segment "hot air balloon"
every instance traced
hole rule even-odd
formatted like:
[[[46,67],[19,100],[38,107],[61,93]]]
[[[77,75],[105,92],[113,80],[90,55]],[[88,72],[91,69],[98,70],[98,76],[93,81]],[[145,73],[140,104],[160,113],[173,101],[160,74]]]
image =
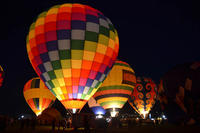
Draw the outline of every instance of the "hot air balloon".
[[[97,115],[98,118],[102,118],[102,115],[105,115],[106,111],[101,107],[93,97],[92,96],[88,102],[89,107],[91,108],[95,115]]]
[[[161,105],[161,107],[166,114],[170,123],[180,123],[185,121],[187,125],[188,124],[195,123],[195,121],[199,121],[200,115],[200,83],[200,62],[190,62],[192,63],[188,63],[177,65],[171,69],[166,73],[164,75],[161,79],[159,89],[159,98]]]
[[[155,103],[155,102],[157,95],[157,88],[156,84],[151,80],[153,79],[142,77],[137,77],[136,86],[131,95],[129,99],[129,102],[132,107],[141,115],[141,117],[145,119],[151,109]]]
[[[3,84],[4,76],[4,72],[2,67],[0,65],[0,88]]]
[[[67,109],[71,109],[74,113],[81,109],[85,104],[97,90],[106,77],[112,67],[115,60],[118,54],[119,42],[117,32],[110,20],[99,11],[89,6],[78,4],[61,4],[63,5],[58,5],[51,8],[47,11],[40,14],[35,22],[31,25],[29,33],[27,37],[27,51],[31,63],[36,72],[50,90]]]
[[[119,111],[127,101],[129,96],[132,92],[135,86],[136,80],[135,73],[133,69],[127,63],[120,61],[116,61],[111,71],[103,83],[93,97],[94,97],[101,106],[105,109],[110,111],[112,117],[115,117]]]
[[[37,116],[41,114],[43,110],[44,110],[52,105],[56,99],[56,98],[48,89],[43,82],[44,81],[41,81],[39,77],[38,78],[34,78],[30,80],[25,84],[23,92],[24,94],[25,99],[28,104],[33,111]]]

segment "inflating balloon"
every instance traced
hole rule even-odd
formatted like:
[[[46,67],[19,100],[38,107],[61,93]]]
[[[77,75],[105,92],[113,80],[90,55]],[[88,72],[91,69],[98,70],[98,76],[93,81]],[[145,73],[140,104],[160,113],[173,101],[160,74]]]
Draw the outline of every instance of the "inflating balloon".
[[[131,95],[129,99],[129,102],[132,107],[145,119],[151,109],[155,103],[155,102],[157,95],[157,88],[155,83],[149,78],[145,78],[137,77],[136,86]]]
[[[112,67],[118,54],[119,42],[117,32],[110,20],[99,11],[89,6],[78,4],[65,4],[59,5],[53,7],[47,11],[40,14],[34,23],[31,25],[29,33],[27,37],[27,51],[31,63],[36,72],[50,90],[67,109],[72,109],[75,113],[79,108],[79,111],[93,95],[104,80]]]
[[[39,77],[38,78],[34,78],[30,80],[25,84],[23,92],[24,94],[25,99],[28,104],[33,111],[37,116],[41,114],[43,110],[44,110],[49,107],[53,104],[56,98],[48,89],[43,82],[43,81],[40,80]]]
[[[113,116],[113,117],[118,113],[119,109],[121,109],[127,101],[129,96],[130,96],[135,86],[136,80],[135,73],[133,69],[126,63],[121,61],[116,61],[111,71],[103,83],[93,97],[94,97],[97,101],[104,109],[111,110],[111,116]]]
[[[161,79],[160,85],[159,88],[159,98],[163,111],[165,111],[166,115],[167,115],[170,122],[186,122],[189,124],[198,120],[200,120],[200,90],[200,62],[194,62],[192,63],[187,63],[178,65],[173,68],[166,73],[164,75]]]

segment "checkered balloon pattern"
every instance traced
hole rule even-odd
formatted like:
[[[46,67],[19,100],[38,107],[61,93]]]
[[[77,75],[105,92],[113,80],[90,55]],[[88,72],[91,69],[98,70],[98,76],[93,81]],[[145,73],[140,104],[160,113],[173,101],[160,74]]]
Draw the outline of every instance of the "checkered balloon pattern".
[[[89,6],[78,4],[64,4],[62,5],[58,5],[51,8],[47,11],[40,14],[35,22],[31,25],[29,33],[27,37],[27,50],[30,61],[33,67],[39,76],[54,95],[59,99],[66,109],[81,109],[90,98],[97,90],[106,77],[118,55],[119,43],[117,32],[110,20],[99,11]]]
[[[0,88],[3,84],[4,76],[4,72],[2,67],[0,65]]]
[[[56,99],[56,97],[54,96],[40,79],[39,76],[38,78],[34,78],[30,80],[25,84],[23,92],[24,93],[24,97],[26,101],[30,107],[37,116],[41,114],[43,110],[44,110],[52,105]]]
[[[157,87],[155,83],[154,83],[152,79],[143,77],[137,77],[137,81],[136,86],[131,95],[129,99],[129,102],[132,107],[143,117],[145,117],[145,115],[147,115],[155,103],[155,100],[157,96]]]
[[[136,82],[136,78],[134,70],[128,64],[124,62],[116,60],[114,65],[111,71],[103,83],[99,88],[97,92],[93,96],[101,106],[105,109],[111,110],[114,109],[114,108],[118,110],[121,109],[128,100],[128,99],[132,92],[135,86]]]

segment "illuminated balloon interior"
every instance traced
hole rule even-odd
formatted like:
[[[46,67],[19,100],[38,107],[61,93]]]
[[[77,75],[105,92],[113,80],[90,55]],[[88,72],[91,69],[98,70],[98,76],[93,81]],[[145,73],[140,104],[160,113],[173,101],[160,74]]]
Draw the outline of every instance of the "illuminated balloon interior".
[[[27,50],[30,62],[38,75],[44,82],[48,88],[64,106],[66,109],[70,109],[74,112],[78,112],[74,110],[81,110],[88,100],[92,97],[104,80],[112,67],[118,55],[119,45],[118,35],[116,30],[110,20],[99,11],[89,6],[80,4],[63,4],[61,5],[57,5],[40,14],[34,23],[30,27],[29,33],[27,37]]]

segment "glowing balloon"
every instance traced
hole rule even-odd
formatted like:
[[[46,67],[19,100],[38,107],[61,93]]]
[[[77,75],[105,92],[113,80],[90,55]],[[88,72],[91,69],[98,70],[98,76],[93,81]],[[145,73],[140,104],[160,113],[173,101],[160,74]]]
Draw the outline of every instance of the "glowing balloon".
[[[136,86],[131,95],[129,99],[129,102],[132,107],[145,119],[151,109],[155,103],[155,102],[157,95],[157,89],[156,84],[151,80],[153,79],[147,78],[142,78],[138,77],[137,80]]]
[[[88,102],[89,107],[91,108],[95,115],[100,115],[98,114],[102,115],[105,115],[106,111],[101,107],[93,97],[92,96]]]
[[[2,67],[0,65],[0,88],[3,84],[4,76],[4,72]]]
[[[159,88],[159,98],[161,105],[161,107],[166,114],[168,118],[169,122],[176,122],[174,123],[183,122],[188,122],[188,124],[191,122],[199,121],[200,115],[200,62],[191,62],[193,63],[188,63],[177,65],[166,73],[164,75],[161,79],[160,85]]]
[[[122,108],[125,103],[127,102],[129,95],[131,95],[132,92],[135,86],[136,80],[135,73],[133,69],[126,63],[121,61],[116,61],[111,71],[103,83],[93,97],[94,97],[101,106],[105,109],[111,110],[111,115],[115,116],[117,114],[118,110]]]
[[[41,114],[43,110],[44,110],[52,105],[56,99],[56,98],[48,89],[43,82],[43,81],[40,80],[39,77],[38,78],[34,78],[30,80],[25,84],[23,92],[24,94],[25,99],[28,104],[33,111],[37,116]]]
[[[97,90],[106,77],[112,67],[115,60],[118,54],[119,42],[117,32],[110,20],[99,11],[89,6],[78,4],[64,4],[62,5],[58,5],[53,7],[47,11],[40,14],[36,20],[31,26],[27,39],[27,50],[31,64],[39,76],[54,95],[59,99],[66,109],[72,109],[74,110],[81,109],[90,98]]]

